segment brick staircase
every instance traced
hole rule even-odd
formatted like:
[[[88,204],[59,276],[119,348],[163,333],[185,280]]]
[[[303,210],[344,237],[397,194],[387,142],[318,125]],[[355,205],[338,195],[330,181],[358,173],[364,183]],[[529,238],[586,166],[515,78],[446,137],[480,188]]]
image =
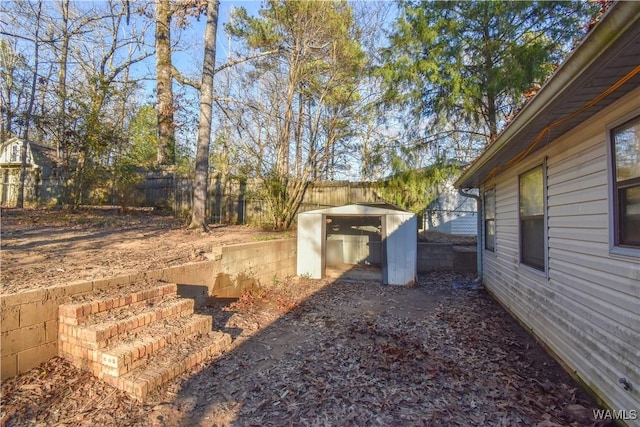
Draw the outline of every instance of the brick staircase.
[[[212,320],[210,316],[194,314],[194,300],[179,298],[176,284],[156,283],[134,289],[122,290],[74,303],[61,305],[59,309],[59,354],[80,368],[90,371],[99,378],[139,400],[143,400],[152,391],[193,367],[219,353],[232,342],[230,335],[212,330]]]

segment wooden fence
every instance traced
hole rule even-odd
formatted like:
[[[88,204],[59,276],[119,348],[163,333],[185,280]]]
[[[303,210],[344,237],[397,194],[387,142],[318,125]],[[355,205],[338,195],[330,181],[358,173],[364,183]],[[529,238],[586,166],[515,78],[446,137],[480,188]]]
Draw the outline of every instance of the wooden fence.
[[[83,198],[83,204],[120,206],[124,203],[129,207],[155,207],[169,209],[177,216],[184,217],[191,212],[193,183],[190,178],[179,177],[167,172],[146,172],[135,186],[127,192],[126,199],[122,200],[115,189],[105,185],[92,189]],[[259,196],[259,181],[224,180],[219,176],[211,175],[208,185],[209,192],[208,219],[211,223],[252,224],[264,224],[269,222],[266,201]],[[355,203],[380,202],[372,183],[334,182],[312,183],[307,191],[299,210],[301,212],[326,207]],[[60,183],[56,180],[41,180],[27,183],[27,192],[29,201],[41,204],[54,203],[60,194]],[[0,205],[7,207],[15,206],[18,183],[16,179],[10,180],[5,176],[6,182],[0,182],[2,198]]]
[[[210,223],[257,224],[264,224],[270,222],[266,201],[259,196],[258,183],[233,180],[224,182],[218,176],[211,176],[209,183],[208,214]],[[380,202],[372,183],[335,182],[311,183],[300,206],[299,212],[333,206],[338,206],[355,203]],[[138,189],[144,194],[145,203],[149,206],[158,206],[167,205],[166,201],[172,201],[171,206],[177,216],[183,216],[190,212],[192,201],[192,183],[190,179],[178,178],[172,179],[168,177],[147,179]]]
[[[88,190],[83,197],[82,204],[95,205],[110,205],[119,206],[125,204],[129,207],[158,207],[172,210],[176,216],[184,217],[190,212],[192,204],[192,179],[179,177],[169,172],[144,172],[137,184],[123,195],[119,195],[115,188],[111,188],[108,183]],[[218,175],[210,175],[209,190],[208,220],[213,223],[250,224],[264,224],[269,222],[266,201],[259,196],[259,182],[255,180],[224,180]],[[356,203],[376,202],[381,201],[377,196],[372,183],[328,182],[310,184],[300,208],[299,212],[321,208]],[[61,182],[56,179],[40,179],[30,175],[25,188],[26,200],[31,204],[55,204],[61,193]],[[0,181],[0,205],[7,207],[15,206],[19,184],[17,174],[3,170]]]

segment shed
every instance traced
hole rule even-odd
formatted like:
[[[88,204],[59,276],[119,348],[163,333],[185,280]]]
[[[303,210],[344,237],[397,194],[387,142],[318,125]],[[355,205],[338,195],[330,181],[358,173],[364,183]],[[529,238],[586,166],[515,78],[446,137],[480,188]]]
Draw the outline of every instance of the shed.
[[[353,204],[344,206],[309,211],[298,214],[298,242],[297,271],[298,275],[307,275],[312,278],[319,278],[335,275],[342,277],[365,276],[371,279],[380,281],[385,284],[404,285],[414,283],[417,270],[417,216],[388,204]]]

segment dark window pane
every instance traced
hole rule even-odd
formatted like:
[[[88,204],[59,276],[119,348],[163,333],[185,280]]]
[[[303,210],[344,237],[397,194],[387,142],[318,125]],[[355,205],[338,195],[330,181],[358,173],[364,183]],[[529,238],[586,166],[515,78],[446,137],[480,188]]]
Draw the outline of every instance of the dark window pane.
[[[520,216],[543,215],[544,213],[544,199],[543,201],[544,192],[542,166],[540,166],[520,176]]]
[[[485,219],[495,219],[495,192],[496,191],[493,190],[485,192],[484,197]]]
[[[620,240],[620,244],[636,245],[640,245],[640,184],[639,186],[631,187],[620,190],[620,196],[621,204],[620,208],[621,214],[621,220],[620,229],[621,233]]]
[[[618,182],[634,178],[640,177],[640,117],[614,130],[613,136],[615,147],[615,155],[616,179]]]
[[[492,251],[496,250],[495,249],[495,220],[485,220],[485,249]]]
[[[492,251],[496,250],[495,249],[495,190],[489,190],[484,193],[484,205],[485,223],[484,231],[485,249]]]
[[[521,218],[520,222],[521,238],[521,263],[543,271],[545,266],[544,257],[544,215],[531,217]]]

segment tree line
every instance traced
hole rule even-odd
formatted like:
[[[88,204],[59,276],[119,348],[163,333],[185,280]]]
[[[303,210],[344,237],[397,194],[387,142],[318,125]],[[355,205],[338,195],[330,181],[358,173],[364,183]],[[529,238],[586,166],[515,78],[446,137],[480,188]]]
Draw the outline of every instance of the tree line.
[[[498,134],[605,10],[607,2],[450,2],[428,1],[371,2],[266,0],[255,15],[243,7],[235,8],[219,32],[219,0],[155,1],[106,0],[102,2],[19,0],[0,5],[1,144],[14,135],[23,138],[21,183],[26,173],[26,141],[55,146],[62,185],[60,204],[78,207],[87,193],[109,179],[124,196],[142,169],[159,169],[194,177],[194,205],[190,227],[206,229],[207,176],[213,170],[225,177],[258,179],[274,228],[290,228],[309,183],[351,176],[380,183],[380,194],[391,202],[419,212],[437,195],[433,189],[458,167],[472,160]],[[24,194],[21,189],[18,203],[22,206]]]

